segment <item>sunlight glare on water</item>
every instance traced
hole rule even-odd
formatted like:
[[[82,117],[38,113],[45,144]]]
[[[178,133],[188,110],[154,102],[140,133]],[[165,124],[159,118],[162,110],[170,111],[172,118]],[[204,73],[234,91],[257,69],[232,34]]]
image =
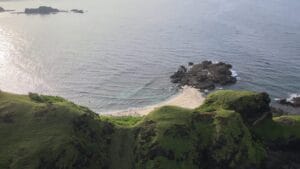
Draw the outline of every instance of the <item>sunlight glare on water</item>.
[[[22,37],[8,30],[4,29],[0,27],[0,66],[0,74],[1,82],[0,80],[1,90],[18,93],[26,93],[30,91],[34,91],[38,88],[42,86],[46,86],[41,78],[36,77],[34,72],[29,69],[34,67],[34,63],[26,58],[23,57],[22,53],[20,53],[22,46],[23,42],[17,43],[21,46],[16,46],[11,42],[13,37],[15,41],[17,37]]]
[[[181,65],[190,62],[196,63],[205,60],[223,61],[232,64],[239,78],[238,83],[227,88],[260,91],[266,91],[274,98],[288,97],[291,93],[300,93],[300,17],[300,0],[294,0],[188,0],[153,0],[147,1],[133,0],[0,0],[0,6],[6,9],[13,9],[24,12],[24,8],[33,8],[43,5],[65,10],[70,10],[75,8],[85,10],[85,14],[65,13],[60,13],[53,15],[32,15],[0,13],[0,89],[11,92],[20,93],[34,92],[61,96],[99,112],[110,111],[150,105],[165,100],[176,93],[174,85],[170,83],[169,76]]]

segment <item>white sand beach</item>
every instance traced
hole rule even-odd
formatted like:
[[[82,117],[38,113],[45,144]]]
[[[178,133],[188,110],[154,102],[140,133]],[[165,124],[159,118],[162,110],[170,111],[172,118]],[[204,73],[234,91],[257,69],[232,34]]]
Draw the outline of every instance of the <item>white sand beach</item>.
[[[146,115],[154,110],[159,107],[169,105],[192,109],[197,107],[203,104],[205,98],[201,92],[197,89],[188,86],[184,86],[179,92],[178,94],[165,101],[162,102],[155,105],[139,108],[134,108],[126,110],[121,111],[117,111],[105,113],[106,115],[121,116],[126,116],[130,115],[135,116],[141,116]]]

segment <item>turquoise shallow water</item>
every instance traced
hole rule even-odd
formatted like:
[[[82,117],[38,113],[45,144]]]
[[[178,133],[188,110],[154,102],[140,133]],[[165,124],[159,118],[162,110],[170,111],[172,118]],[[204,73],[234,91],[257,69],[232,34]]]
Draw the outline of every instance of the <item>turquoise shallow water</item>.
[[[181,64],[185,64],[190,61],[197,62],[204,60],[224,61],[232,64],[240,79],[237,84],[225,88],[243,89],[269,92],[273,98],[286,97],[293,93],[300,93],[300,10],[300,1],[296,0],[162,0],[143,1],[139,0],[40,0],[36,1],[24,0],[14,0],[10,1],[0,1],[0,6],[9,9],[23,10],[27,7],[37,7],[41,5],[47,5],[62,9],[71,9],[76,8],[86,10],[85,14],[62,13],[47,16],[0,13],[0,89],[17,93],[38,92],[63,96],[75,102],[89,107],[98,112],[118,110],[149,105],[166,99],[176,93],[174,85],[170,83],[169,77]]]

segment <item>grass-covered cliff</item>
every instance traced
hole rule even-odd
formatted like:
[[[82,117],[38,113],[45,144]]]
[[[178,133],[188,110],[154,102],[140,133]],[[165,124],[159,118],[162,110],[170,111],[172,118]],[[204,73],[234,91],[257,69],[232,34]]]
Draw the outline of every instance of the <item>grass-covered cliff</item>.
[[[110,124],[96,121],[97,115],[85,108],[76,105],[58,97],[42,96],[31,94],[29,96],[17,95],[1,92],[0,95],[0,168],[3,169],[13,168],[18,169],[33,169],[38,168],[43,169],[66,168],[104,168],[107,163],[107,156],[108,148],[107,146],[111,132]]]
[[[300,134],[300,116],[284,116],[272,118],[269,106],[269,98],[267,94],[242,91],[219,91],[209,95],[202,106],[194,110],[168,106],[156,110],[144,117],[121,117],[99,116],[88,109],[74,104],[59,97],[41,96],[36,94],[18,95],[0,92],[0,168],[23,169],[136,169],[227,169],[246,169],[298,167],[300,163],[298,159]]]

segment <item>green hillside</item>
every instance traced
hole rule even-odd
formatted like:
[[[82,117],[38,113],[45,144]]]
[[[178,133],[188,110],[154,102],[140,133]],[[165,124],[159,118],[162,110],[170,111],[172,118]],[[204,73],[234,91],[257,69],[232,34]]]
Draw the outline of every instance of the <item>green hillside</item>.
[[[99,116],[88,109],[70,102],[60,97],[46,96],[34,94],[24,95],[18,95],[0,92],[0,168],[7,169],[148,169],[250,169],[285,167],[286,164],[297,167],[300,163],[297,159],[289,158],[299,155],[300,132],[300,116],[284,116],[273,118],[269,108],[270,99],[267,94],[242,91],[219,91],[209,95],[202,107],[193,110],[170,106],[161,107],[144,117],[125,117]],[[288,161],[280,161],[275,155],[282,151]]]
[[[1,92],[0,95],[0,169],[10,168],[15,169],[33,169],[38,168],[43,169],[66,168],[105,168],[107,163],[107,146],[111,129],[110,124],[104,123],[98,123],[95,119],[97,116],[92,112],[85,108],[76,105],[58,97],[40,96],[31,94],[30,96],[17,95]]]

